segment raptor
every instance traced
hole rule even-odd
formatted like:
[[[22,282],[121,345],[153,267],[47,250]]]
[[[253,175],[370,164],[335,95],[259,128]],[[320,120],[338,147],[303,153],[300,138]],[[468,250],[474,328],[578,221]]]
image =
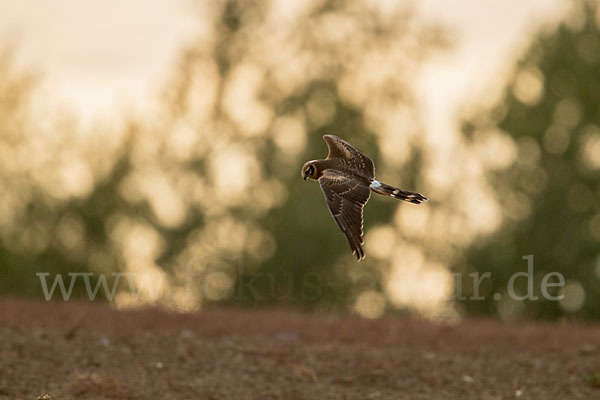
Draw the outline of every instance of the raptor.
[[[327,159],[307,161],[302,167],[301,174],[304,180],[308,179],[317,180],[325,196],[330,213],[346,237],[352,251],[359,261],[365,258],[363,234],[363,209],[370,197],[371,191],[383,195],[417,204],[427,201],[426,197],[418,193],[406,191],[383,183],[375,179],[375,168],[372,160],[346,141],[334,135],[324,135],[323,138],[329,149]]]

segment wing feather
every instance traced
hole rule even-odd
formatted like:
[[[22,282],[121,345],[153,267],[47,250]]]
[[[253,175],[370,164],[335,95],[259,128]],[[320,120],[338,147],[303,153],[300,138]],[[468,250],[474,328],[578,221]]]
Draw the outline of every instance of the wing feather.
[[[331,214],[346,237],[352,251],[360,261],[364,256],[363,243],[363,208],[370,196],[370,188],[363,182],[355,177],[349,176],[340,171],[329,169],[319,179],[320,186],[324,194]]]
[[[358,171],[368,179],[375,179],[375,168],[372,160],[349,143],[334,135],[324,135],[323,138],[327,145],[329,150],[327,158],[330,159],[335,158],[344,160],[346,165]]]

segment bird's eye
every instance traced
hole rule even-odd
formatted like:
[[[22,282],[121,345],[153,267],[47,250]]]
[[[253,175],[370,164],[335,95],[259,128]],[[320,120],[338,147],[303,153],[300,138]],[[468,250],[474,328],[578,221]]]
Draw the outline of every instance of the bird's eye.
[[[311,165],[310,165],[307,170],[307,174],[310,176],[313,176],[314,171],[314,167]]]

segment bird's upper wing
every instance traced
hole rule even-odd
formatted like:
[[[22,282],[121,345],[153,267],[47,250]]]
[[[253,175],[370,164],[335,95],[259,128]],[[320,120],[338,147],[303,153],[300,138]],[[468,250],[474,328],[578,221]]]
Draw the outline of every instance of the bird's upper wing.
[[[337,170],[328,169],[319,179],[320,186],[325,196],[331,214],[345,235],[352,251],[360,261],[364,257],[363,244],[363,208],[370,196],[370,188],[360,180],[342,172]]]
[[[347,165],[360,171],[368,178],[373,179],[375,176],[375,168],[372,160],[346,141],[334,135],[324,135],[323,138],[327,145],[329,150],[328,157],[326,158],[340,158],[344,160]]]

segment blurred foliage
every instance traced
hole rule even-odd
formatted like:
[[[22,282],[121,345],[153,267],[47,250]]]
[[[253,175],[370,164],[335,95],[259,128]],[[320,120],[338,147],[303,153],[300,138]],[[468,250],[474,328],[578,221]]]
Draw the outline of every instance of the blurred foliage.
[[[93,272],[92,287],[100,275],[124,272],[132,275],[140,296],[132,296],[124,279],[115,303],[123,307],[147,302],[191,310],[210,300],[257,306],[278,302],[312,309],[352,307],[363,316],[376,317],[387,308],[412,307],[430,316],[455,317],[450,269],[462,277],[459,296],[474,296],[472,273],[490,273],[492,279],[483,279],[479,292],[483,300],[458,299],[458,308],[468,314],[553,318],[570,315],[588,319],[600,317],[600,97],[600,18],[595,2],[576,2],[571,16],[556,31],[540,36],[517,66],[500,105],[466,122],[463,138],[424,131],[413,80],[433,55],[450,45],[444,32],[419,20],[408,10],[391,2],[317,0],[304,2],[227,1],[198,3],[200,32],[196,41],[185,48],[152,105],[141,115],[122,115],[122,119],[82,128],[73,114],[53,103],[35,74],[17,70],[10,50],[0,53],[0,283],[1,293],[42,297],[38,272],[66,275],[73,272]],[[432,199],[426,206],[416,207],[374,197],[365,209],[366,250],[369,257],[358,265],[327,209],[317,184],[300,179],[300,167],[306,160],[324,157],[328,151],[321,137],[325,132],[340,135],[374,158],[379,179],[424,193]],[[512,301],[506,292],[511,276],[528,268],[524,256],[533,254],[535,301]],[[546,301],[540,291],[542,281],[549,272],[560,272],[567,279],[563,288],[551,288],[551,295],[564,295],[563,301]],[[76,296],[86,297],[86,287],[80,279],[73,288]],[[524,295],[528,289],[524,278],[516,281],[517,292]]]
[[[411,189],[418,180],[420,127],[411,80],[430,55],[447,44],[439,28],[425,26],[402,7],[382,9],[370,1],[263,2],[241,1],[201,2],[202,34],[184,51],[154,106],[143,114],[103,123],[83,133],[70,112],[29,99],[34,90],[29,77],[12,74],[10,56],[0,58],[0,171],[4,192],[0,202],[0,291],[41,297],[40,282],[35,272],[66,273],[70,272],[133,273],[140,288],[139,299],[122,290],[117,300],[123,307],[138,302],[158,302],[187,310],[207,301],[228,299],[242,304],[281,302],[311,307],[345,306],[368,288],[365,304],[385,305],[380,296],[381,275],[368,261],[357,267],[344,238],[329,214],[318,186],[301,181],[299,171],[304,161],[326,156],[323,133],[339,134],[376,159],[380,172]],[[366,211],[366,228],[391,219],[397,203],[372,201]],[[79,280],[74,289],[80,295],[85,289]]]
[[[456,260],[454,269],[463,273],[463,287],[472,287],[472,280],[466,273],[491,272],[493,278],[482,283],[480,294],[486,298],[482,301],[462,301],[462,305],[467,313],[498,314],[504,317],[531,317],[554,318],[561,316],[576,316],[580,318],[600,318],[600,27],[600,19],[596,2],[576,2],[571,14],[557,30],[538,38],[516,68],[512,81],[501,104],[489,114],[475,118],[465,125],[465,135],[473,147],[491,138],[503,138],[505,133],[510,134],[509,146],[516,157],[510,167],[489,173],[489,178],[503,211],[503,226],[497,233],[474,242],[464,259]],[[534,295],[540,298],[535,301],[510,301],[506,295],[507,284],[514,273],[527,270],[527,261],[521,257],[533,254],[534,258]],[[562,273],[567,281],[563,289],[550,289],[550,295],[565,295],[562,301],[546,301],[540,291],[543,276],[554,271]],[[517,279],[517,293],[527,293],[526,279]],[[493,298],[495,292],[503,297],[499,302]],[[500,151],[490,157],[502,157]],[[464,296],[473,295],[465,291]]]

